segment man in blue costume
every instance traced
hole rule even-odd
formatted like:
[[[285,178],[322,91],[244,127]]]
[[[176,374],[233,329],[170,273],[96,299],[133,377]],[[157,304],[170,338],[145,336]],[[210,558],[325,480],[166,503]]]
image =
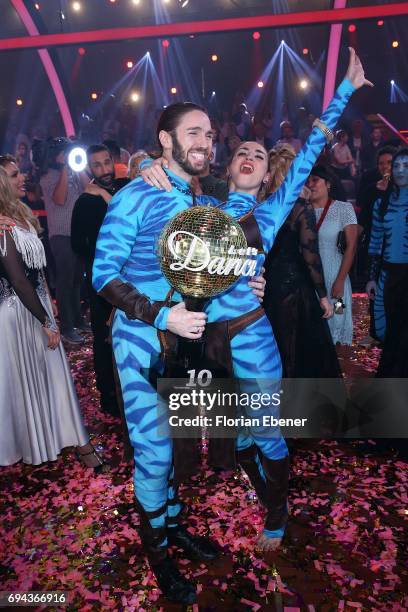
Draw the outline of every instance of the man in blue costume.
[[[386,273],[384,288],[384,304],[386,319],[385,342],[377,373],[377,377],[392,377],[403,378],[408,376],[408,219],[408,149],[404,148],[397,152],[392,161],[392,175],[389,187],[383,198],[377,200],[374,206],[372,226],[369,249],[372,259],[369,283],[366,290],[375,292],[377,288],[375,280],[380,266]]]

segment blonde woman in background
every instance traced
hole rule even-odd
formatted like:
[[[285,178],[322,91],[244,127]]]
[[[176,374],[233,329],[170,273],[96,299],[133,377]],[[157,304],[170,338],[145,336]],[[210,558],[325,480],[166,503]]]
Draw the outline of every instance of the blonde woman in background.
[[[139,150],[132,154],[128,162],[128,177],[132,180],[137,177],[140,173],[140,169],[139,164],[140,166],[141,161],[149,157],[146,151],[142,150]]]
[[[77,454],[88,467],[102,466],[103,462],[90,442],[85,428],[71,375],[54,317],[53,311],[44,275],[44,268],[46,264],[44,249],[38,234],[41,227],[30,209],[19,199],[25,195],[24,177],[19,171],[15,161],[11,156],[1,156],[0,161],[0,221],[3,227],[0,237],[0,325],[2,348],[0,355],[0,466],[11,465],[21,460],[25,463],[35,465],[48,461],[55,461],[63,448],[70,446],[76,447]]]

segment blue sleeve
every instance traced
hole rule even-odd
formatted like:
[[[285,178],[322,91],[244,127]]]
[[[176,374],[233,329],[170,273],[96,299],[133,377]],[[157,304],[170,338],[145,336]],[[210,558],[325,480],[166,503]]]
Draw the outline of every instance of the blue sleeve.
[[[326,139],[321,130],[315,127],[306,141],[301,150],[291,165],[285,180],[279,189],[264,202],[271,206],[271,211],[273,215],[274,225],[271,230],[275,234],[283,224],[294,205],[319,155],[323,149],[326,143]],[[337,123],[342,113],[355,89],[351,82],[347,79],[344,79],[338,88],[330,104],[322,115],[321,120],[329,128],[333,130]]]
[[[372,255],[380,255],[382,254],[384,235],[384,224],[382,219],[380,215],[380,211],[381,199],[378,199],[374,204],[373,210],[371,231],[368,252]]]
[[[122,271],[130,256],[138,234],[143,222],[149,200],[145,196],[144,190],[140,186],[134,187],[133,182],[114,195],[108,206],[108,210],[98,236],[93,267],[93,287],[98,293],[112,281],[120,281],[125,284],[129,282],[122,276]],[[165,330],[170,308],[162,307],[153,323],[155,327]]]

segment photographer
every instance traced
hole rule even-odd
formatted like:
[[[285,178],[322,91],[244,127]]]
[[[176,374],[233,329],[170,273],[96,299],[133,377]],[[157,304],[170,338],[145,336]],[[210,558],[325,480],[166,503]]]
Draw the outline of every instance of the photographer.
[[[83,266],[71,247],[71,221],[73,208],[76,201],[89,181],[86,174],[80,174],[72,171],[67,162],[67,157],[72,144],[68,139],[59,138],[49,141],[46,153],[46,163],[40,180],[47,216],[51,249],[55,260],[56,270],[56,297],[60,316],[61,330],[64,339],[69,342],[75,344],[83,342],[83,338],[77,333],[76,329],[89,331],[89,327],[82,317],[80,309],[80,288],[83,276]]]

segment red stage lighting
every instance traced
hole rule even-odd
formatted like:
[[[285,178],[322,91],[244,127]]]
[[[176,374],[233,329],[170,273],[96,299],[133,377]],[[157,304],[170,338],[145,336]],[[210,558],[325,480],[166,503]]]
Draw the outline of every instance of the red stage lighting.
[[[350,26],[349,24],[348,30],[351,34],[352,33],[356,31],[356,26],[353,24],[351,24]]]
[[[86,52],[85,48],[81,47],[78,50],[78,54],[82,56],[83,56],[87,53]]]
[[[383,20],[379,20],[378,22],[377,20],[377,24],[378,26],[382,26],[384,25],[384,21]]]
[[[302,55],[307,55],[309,53],[309,49],[307,48],[303,48],[302,53],[304,54]]]
[[[166,39],[162,41],[162,45],[164,48],[168,48],[170,44],[169,40]]]
[[[261,36],[260,32],[257,31],[253,33],[252,36],[254,40],[258,40],[262,37]]]

